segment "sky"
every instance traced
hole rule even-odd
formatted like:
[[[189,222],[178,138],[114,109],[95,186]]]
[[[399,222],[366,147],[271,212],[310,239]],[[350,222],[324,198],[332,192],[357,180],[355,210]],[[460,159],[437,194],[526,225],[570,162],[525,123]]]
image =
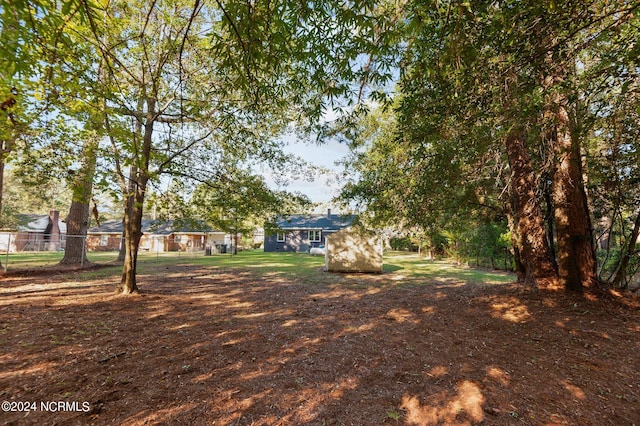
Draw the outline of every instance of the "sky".
[[[314,143],[297,140],[293,138],[286,138],[285,152],[296,155],[313,164],[330,170],[332,171],[328,174],[318,176],[311,182],[300,180],[292,182],[284,188],[278,188],[294,192],[300,192],[308,196],[312,202],[321,204],[316,209],[315,213],[325,212],[327,208],[331,208],[332,211],[339,212],[339,206],[331,202],[332,198],[338,195],[341,186],[335,177],[343,172],[344,167],[335,164],[349,154],[349,149],[346,144],[331,140],[323,144],[319,145]],[[271,185],[275,185],[274,181],[271,177],[266,177],[267,183]]]

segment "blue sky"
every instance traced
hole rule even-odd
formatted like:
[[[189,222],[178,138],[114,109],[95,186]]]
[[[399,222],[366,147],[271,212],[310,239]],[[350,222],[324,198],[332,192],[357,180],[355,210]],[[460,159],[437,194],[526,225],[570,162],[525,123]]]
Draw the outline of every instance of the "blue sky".
[[[331,203],[331,199],[337,195],[340,189],[340,184],[336,179],[338,175],[342,174],[343,167],[335,164],[338,161],[342,159],[349,154],[349,149],[346,144],[342,144],[336,141],[329,141],[320,145],[313,143],[297,140],[293,137],[284,137],[287,144],[284,148],[285,152],[299,156],[308,162],[313,164],[331,170],[328,174],[318,175],[312,182],[301,180],[293,181],[284,188],[280,188],[305,194],[315,203],[322,204],[317,208],[318,212],[324,211],[328,208],[338,212],[338,206]],[[273,179],[266,175],[265,177],[270,185],[275,186]]]

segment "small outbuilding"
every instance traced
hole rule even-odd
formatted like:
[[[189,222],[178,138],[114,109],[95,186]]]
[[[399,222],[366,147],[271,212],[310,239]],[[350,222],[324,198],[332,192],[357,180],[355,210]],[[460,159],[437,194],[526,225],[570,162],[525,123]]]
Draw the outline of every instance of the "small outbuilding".
[[[327,236],[325,247],[325,266],[327,271],[332,272],[352,272],[381,273],[383,270],[383,248],[381,240],[372,232],[368,231],[361,227],[357,226],[351,226]]]

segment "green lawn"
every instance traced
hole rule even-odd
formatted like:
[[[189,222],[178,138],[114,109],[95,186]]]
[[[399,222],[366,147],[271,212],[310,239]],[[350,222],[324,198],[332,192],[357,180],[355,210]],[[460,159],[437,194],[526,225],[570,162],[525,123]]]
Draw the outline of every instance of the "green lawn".
[[[313,256],[303,253],[266,253],[261,250],[240,251],[237,255],[221,254],[210,256],[185,256],[179,257],[175,254],[153,255],[144,255],[140,257],[139,265],[142,272],[151,269],[160,264],[186,263],[211,267],[239,269],[249,270],[259,275],[274,274],[285,276],[308,276],[316,274],[324,266],[324,258],[320,256]]]
[[[290,278],[294,277],[307,279],[313,277],[317,277],[324,265],[324,257],[299,253],[266,253],[260,250],[241,251],[236,255],[221,255],[190,257],[162,256],[145,255],[141,257],[140,270],[143,274],[162,264],[181,262],[212,267],[248,270],[260,276],[271,275],[277,275]],[[515,275],[508,273],[455,265],[445,260],[431,260],[425,259],[415,253],[401,252],[386,252],[383,276],[393,280],[412,283],[436,280],[450,282],[469,282],[485,284],[503,284],[515,281]]]
[[[324,266],[324,257],[299,253],[266,253],[260,250],[241,251],[238,255],[223,254],[210,256],[205,256],[201,253],[147,253],[143,252],[139,253],[138,274],[154,274],[162,266],[188,264],[227,269],[240,269],[251,272],[259,276],[276,275],[289,278],[295,277],[304,279],[317,276]],[[502,272],[458,266],[444,260],[427,260],[414,253],[402,252],[387,252],[385,255],[384,276],[397,281],[416,283],[436,280],[448,282],[468,282],[488,284],[508,283],[514,281],[514,275]],[[64,254],[60,252],[34,252],[9,254],[9,269],[37,268],[56,264]],[[117,253],[109,252],[107,253],[89,253],[88,257],[92,262],[109,264],[115,260]],[[86,272],[87,278],[112,275],[117,276],[120,272],[120,267],[115,265],[108,268]],[[5,265],[6,256],[1,256],[2,264]]]
[[[385,271],[413,278],[423,278],[429,280],[446,278],[445,279],[453,281],[461,281],[486,284],[503,284],[515,281],[515,274],[498,271],[454,265],[451,261],[445,260],[429,260],[421,257],[415,253],[403,252],[388,252],[385,256],[385,262],[384,269]]]

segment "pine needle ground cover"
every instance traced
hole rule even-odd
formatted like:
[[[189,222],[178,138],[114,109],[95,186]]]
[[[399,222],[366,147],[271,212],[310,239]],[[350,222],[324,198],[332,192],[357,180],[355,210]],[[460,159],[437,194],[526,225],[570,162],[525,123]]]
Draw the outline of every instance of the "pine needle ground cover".
[[[250,252],[238,255],[191,258],[142,258],[139,273],[140,295],[115,296],[120,268],[112,267],[89,271],[9,274],[0,278],[0,399],[3,403],[0,424],[57,424],[322,425],[417,424],[632,425],[640,421],[640,320],[637,301],[612,294],[595,296],[523,291],[508,274],[459,268],[404,253],[389,254],[385,274],[330,274],[322,271],[322,259],[304,255]]]

